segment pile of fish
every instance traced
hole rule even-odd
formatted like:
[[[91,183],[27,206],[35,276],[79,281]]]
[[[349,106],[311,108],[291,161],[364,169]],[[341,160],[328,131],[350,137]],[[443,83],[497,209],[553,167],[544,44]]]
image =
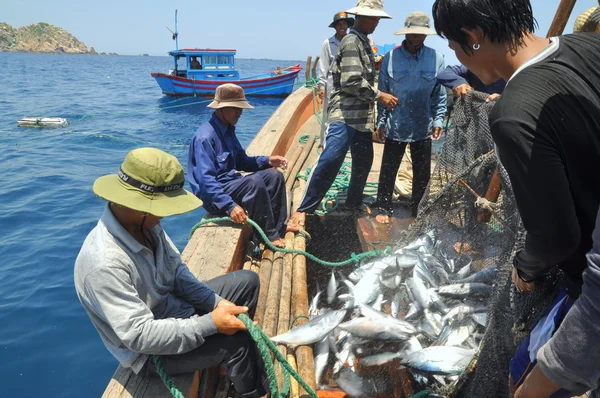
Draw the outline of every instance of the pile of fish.
[[[391,378],[396,371],[407,367],[421,389],[430,388],[439,391],[452,386],[471,361],[483,335],[487,321],[487,305],[497,277],[497,266],[493,265],[477,272],[473,269],[471,256],[465,255],[446,255],[434,230],[421,235],[413,242],[390,255],[361,265],[344,278],[333,271],[326,290],[317,292],[310,305],[308,322],[272,339],[275,343],[291,346],[314,345],[316,381],[322,390],[338,385],[350,396],[371,396],[392,391]],[[375,372],[364,371],[386,365]]]

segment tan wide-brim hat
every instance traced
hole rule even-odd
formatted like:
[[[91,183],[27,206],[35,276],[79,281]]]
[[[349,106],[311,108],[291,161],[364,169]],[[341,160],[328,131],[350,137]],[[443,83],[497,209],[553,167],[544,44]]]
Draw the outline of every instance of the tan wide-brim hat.
[[[383,4],[383,0],[359,0],[356,5],[356,6],[346,11],[348,14],[352,14],[358,16],[370,16],[391,19],[392,17],[384,11]]]
[[[404,27],[394,33],[395,35],[412,34],[437,35],[437,32],[431,28],[430,19],[427,14],[423,12],[417,11],[409,14],[406,19]]]
[[[202,201],[190,192],[184,189],[185,177],[183,168],[179,162],[174,156],[155,148],[141,148],[130,151],[123,162],[118,173],[99,177],[93,185],[93,192],[100,197],[110,202],[135,210],[148,213],[158,217],[165,217],[184,213],[194,210],[202,205]]]
[[[227,107],[233,107],[245,109],[251,109],[255,108],[247,102],[243,88],[235,84],[227,83],[217,87],[214,100],[206,107],[217,109]]]

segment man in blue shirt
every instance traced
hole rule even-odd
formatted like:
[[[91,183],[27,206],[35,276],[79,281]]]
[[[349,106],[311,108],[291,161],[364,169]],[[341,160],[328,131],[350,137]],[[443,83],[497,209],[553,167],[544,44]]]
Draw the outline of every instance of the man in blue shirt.
[[[253,108],[246,100],[243,88],[233,84],[223,84],[217,88],[215,98],[207,107],[216,109],[210,120],[199,127],[193,138],[189,149],[187,178],[195,195],[202,199],[205,209],[211,213],[227,213],[235,223],[244,223],[248,215],[263,229],[273,244],[279,247],[285,247],[285,242],[282,238],[286,231],[287,205],[285,183],[283,174],[274,168],[287,168],[287,158],[280,156],[248,156],[235,135],[235,127],[244,110]],[[239,171],[255,172],[242,177]]]
[[[446,91],[436,80],[437,75],[444,67],[444,59],[442,54],[424,45],[426,36],[437,33],[430,27],[429,16],[422,12],[414,12],[408,15],[404,27],[394,34],[406,34],[406,38],[400,47],[389,52],[383,59],[379,76],[378,89],[397,97],[399,104],[392,110],[378,104],[377,136],[380,142],[385,142],[376,206],[378,210],[377,221],[381,223],[389,223],[392,210],[392,195],[395,181],[407,144],[410,143],[414,175],[412,187],[412,216],[416,217],[419,203],[425,192],[430,176],[432,138],[438,140],[442,134],[443,119],[446,112]]]
[[[488,102],[493,100],[502,94],[506,85],[506,81],[503,79],[499,79],[495,82],[487,85],[482,82],[476,75],[463,65],[456,65],[452,66],[448,66],[437,75],[437,82],[446,87],[451,89],[456,97],[464,97],[470,91],[474,90],[489,94]]]

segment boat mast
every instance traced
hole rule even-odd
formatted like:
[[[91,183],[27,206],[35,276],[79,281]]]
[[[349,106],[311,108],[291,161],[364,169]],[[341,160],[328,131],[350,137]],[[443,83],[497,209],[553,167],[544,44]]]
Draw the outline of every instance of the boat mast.
[[[176,44],[176,51],[178,51],[178,37],[177,20],[177,8],[175,11],[175,35],[174,33]]]

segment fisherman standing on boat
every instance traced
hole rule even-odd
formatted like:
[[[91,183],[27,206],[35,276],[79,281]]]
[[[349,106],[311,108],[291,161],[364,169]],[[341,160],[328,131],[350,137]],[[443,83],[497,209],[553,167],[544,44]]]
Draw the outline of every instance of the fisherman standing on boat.
[[[419,204],[424,194],[431,175],[431,162],[432,140],[441,139],[443,122],[446,111],[446,91],[436,80],[436,76],[444,67],[444,56],[439,52],[423,44],[428,35],[436,34],[435,30],[431,29],[429,15],[419,11],[408,14],[404,27],[394,34],[407,36],[401,46],[387,53],[383,59],[379,75],[378,88],[395,96],[402,101],[402,105],[389,112],[381,103],[378,107],[377,135],[379,141],[385,143],[379,180],[376,206],[378,213],[375,219],[380,223],[389,224],[392,211],[392,196],[397,175],[407,145],[410,145],[414,177],[412,183],[412,217],[416,217]]]
[[[215,110],[210,120],[199,127],[190,143],[188,161],[188,173],[187,178],[194,194],[203,200],[205,209],[211,213],[227,213],[235,223],[244,223],[249,215],[265,232],[273,244],[278,247],[285,247],[285,242],[282,238],[287,230],[295,230],[286,228],[287,208],[285,181],[282,173],[276,167],[287,168],[287,158],[280,156],[248,156],[235,135],[235,127],[244,109],[254,108],[247,101],[242,87],[233,84],[224,84],[217,87],[215,99],[207,106]],[[239,171],[254,172],[243,177]]]
[[[151,355],[159,355],[163,367],[168,375],[187,373],[224,364],[238,394],[244,397],[259,397],[266,393],[267,380],[262,361],[255,344],[244,325],[236,316],[245,312],[252,318],[256,307],[259,289],[259,279],[255,273],[242,270],[215,278],[204,283],[199,281],[182,261],[179,253],[160,224],[161,218],[191,211],[203,204],[198,198],[183,188],[185,181],[183,168],[174,156],[153,148],[141,148],[129,152],[117,173],[101,177],[94,182],[93,191],[108,202],[101,218],[84,242],[75,263],[74,278],[77,295],[108,350],[124,366],[143,376],[158,375]]]
[[[329,124],[323,151],[309,178],[302,202],[289,223],[304,225],[306,213],[313,213],[333,183],[345,158],[347,151],[351,148],[352,160],[351,178],[345,208],[358,213],[371,210],[362,205],[363,192],[373,160],[373,146],[372,135],[375,129],[375,101],[380,102],[390,110],[398,104],[398,98],[374,88],[376,71],[373,52],[367,35],[374,32],[381,18],[392,18],[383,10],[383,0],[359,0],[356,6],[346,12],[356,16],[355,24],[341,42],[333,67],[333,90],[330,97],[328,112]]]
[[[543,39],[533,33],[536,25],[529,0],[436,0],[433,7],[436,31],[447,38],[459,61],[488,85],[501,77],[509,83],[490,114],[490,129],[499,157],[509,176],[517,204],[527,235],[524,248],[515,255],[512,279],[518,292],[528,292],[557,265],[564,273],[560,288],[553,301],[518,349],[510,364],[511,383],[517,397],[568,397],[580,394],[598,383],[600,371],[580,356],[596,359],[600,318],[590,319],[588,314],[598,314],[598,288],[593,286],[595,312],[578,302],[579,316],[570,317],[560,324],[581,293],[582,275],[587,267],[586,254],[592,247],[592,235],[600,202],[600,76],[600,34],[583,33]],[[595,343],[594,347],[584,347],[589,333]]]
[[[331,95],[333,88],[333,81],[332,66],[338,51],[338,49],[342,39],[347,35],[348,28],[353,27],[354,23],[354,18],[348,17],[347,12],[339,12],[334,15],[333,20],[329,26],[330,28],[334,28],[336,32],[333,36],[325,40],[322,46],[318,66],[318,73],[319,81],[318,85],[320,98],[323,100],[326,86],[328,95]]]

